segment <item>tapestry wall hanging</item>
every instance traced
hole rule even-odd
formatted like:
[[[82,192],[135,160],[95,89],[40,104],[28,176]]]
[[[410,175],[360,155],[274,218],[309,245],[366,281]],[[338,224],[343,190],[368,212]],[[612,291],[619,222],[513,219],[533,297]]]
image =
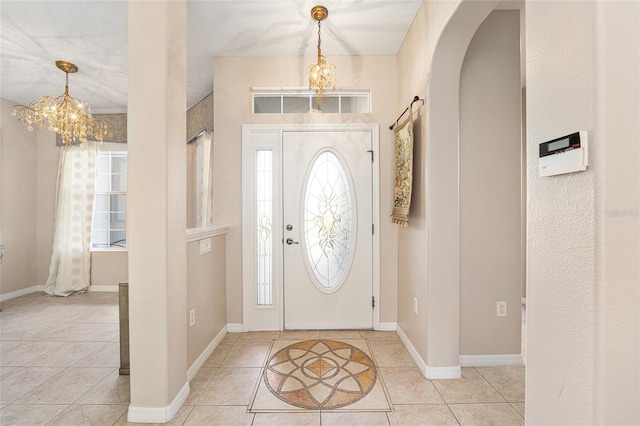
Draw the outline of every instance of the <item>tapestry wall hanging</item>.
[[[413,160],[413,114],[410,106],[408,118],[400,125],[395,127],[394,131],[395,141],[395,168],[394,203],[392,213],[392,222],[407,228],[409,224],[408,217],[410,208],[412,188]]]

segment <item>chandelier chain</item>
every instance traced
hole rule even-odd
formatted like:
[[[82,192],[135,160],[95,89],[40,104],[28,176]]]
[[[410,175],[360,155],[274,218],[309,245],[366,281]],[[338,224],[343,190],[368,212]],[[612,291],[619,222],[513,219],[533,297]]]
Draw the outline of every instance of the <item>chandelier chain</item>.
[[[317,44],[318,56],[321,56],[321,21],[318,21],[318,42]]]
[[[326,62],[326,58],[322,55],[321,46],[321,21],[327,18],[328,10],[321,6],[317,6],[312,9],[311,15],[318,23],[317,63],[313,64],[309,66],[309,89],[315,89],[317,96],[317,103],[321,104],[325,89],[332,88],[335,90],[335,65]]]

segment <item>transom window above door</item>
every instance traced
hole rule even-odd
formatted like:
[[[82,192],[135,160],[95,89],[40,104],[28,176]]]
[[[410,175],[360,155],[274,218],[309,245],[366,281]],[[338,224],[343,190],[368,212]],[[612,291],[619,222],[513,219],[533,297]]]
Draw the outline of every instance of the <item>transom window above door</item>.
[[[371,113],[370,89],[360,89],[338,90],[323,94],[322,102],[318,102],[318,98],[315,92],[304,89],[251,88],[252,102],[252,113],[259,114],[318,113],[353,114]]]

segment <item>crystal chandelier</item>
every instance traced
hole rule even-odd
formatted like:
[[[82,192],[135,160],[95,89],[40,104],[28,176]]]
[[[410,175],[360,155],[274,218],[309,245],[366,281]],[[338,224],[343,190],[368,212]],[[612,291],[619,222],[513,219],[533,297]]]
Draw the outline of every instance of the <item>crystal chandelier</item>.
[[[323,6],[314,6],[311,11],[311,15],[318,23],[317,63],[309,66],[309,88],[310,90],[314,89],[318,97],[316,102],[321,103],[324,91],[324,90],[328,88],[335,90],[335,78],[336,72],[335,65],[326,62],[326,58],[321,54],[321,21],[327,18],[328,14],[327,8]]]
[[[102,142],[108,131],[108,126],[103,120],[95,119],[91,114],[89,105],[76,98],[70,97],[68,87],[69,73],[74,73],[78,71],[78,66],[65,61],[56,61],[56,66],[66,74],[65,92],[61,95],[53,96],[45,96],[28,106],[20,105],[13,106],[12,116],[17,116],[18,120],[23,123],[26,129],[31,131],[35,128],[42,129],[46,123],[48,130],[59,134],[65,149],[69,149],[72,143],[84,144],[88,139]]]

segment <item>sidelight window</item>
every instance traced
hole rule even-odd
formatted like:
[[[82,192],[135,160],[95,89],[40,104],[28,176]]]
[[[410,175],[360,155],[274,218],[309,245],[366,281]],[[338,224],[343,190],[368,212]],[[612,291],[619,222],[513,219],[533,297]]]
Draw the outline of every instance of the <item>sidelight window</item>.
[[[256,227],[257,285],[257,305],[273,305],[273,255],[272,251],[273,239],[272,225],[273,221],[273,196],[272,191],[273,187],[272,150],[257,150],[256,153]]]

